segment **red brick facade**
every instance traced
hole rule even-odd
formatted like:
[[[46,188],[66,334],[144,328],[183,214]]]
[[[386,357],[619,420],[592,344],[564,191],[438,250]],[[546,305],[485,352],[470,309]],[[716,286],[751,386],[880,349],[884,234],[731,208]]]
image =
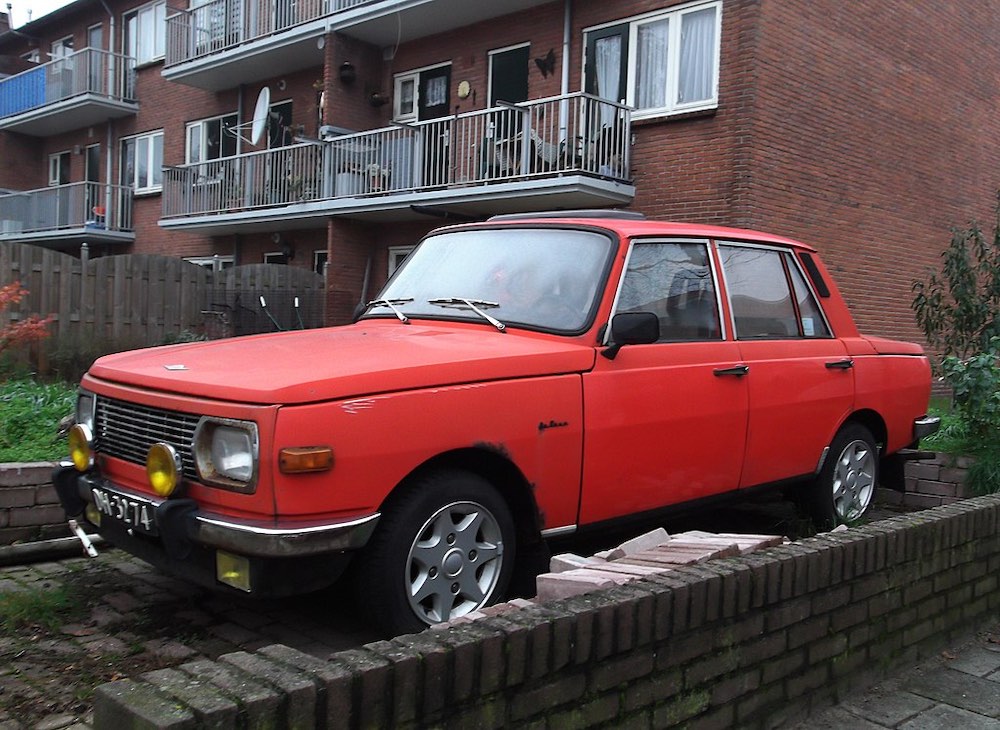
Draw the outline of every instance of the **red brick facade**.
[[[703,112],[635,121],[632,126],[633,208],[653,217],[752,227],[797,237],[819,247],[865,332],[920,339],[909,307],[912,281],[937,263],[952,226],[989,218],[999,176],[994,171],[1000,137],[995,111],[1000,76],[990,40],[996,35],[995,7],[932,3],[862,7],[825,0],[723,0],[718,106]],[[248,120],[260,88],[268,86],[273,102],[292,101],[294,133],[315,138],[322,123],[360,131],[390,126],[394,106],[369,104],[372,94],[391,100],[394,74],[444,63],[451,63],[450,106],[456,114],[487,107],[490,51],[529,42],[532,60],[554,50],[556,69],[545,77],[530,63],[529,99],[538,99],[583,89],[584,32],[588,28],[687,3],[659,0],[608,3],[597,0],[566,0],[385,47],[351,37],[349,30],[324,36],[323,64],[214,93],[162,78],[162,62],[138,69],[138,113],[103,125],[41,139],[0,131],[0,188],[25,189],[47,184],[47,155],[71,149],[71,180],[83,180],[82,147],[111,140],[116,183],[121,137],[163,128],[165,166],[184,164],[187,122],[238,111]],[[256,263],[281,247],[293,254],[289,264],[311,269],[317,249],[329,251],[328,316],[330,323],[345,322],[361,297],[374,295],[388,273],[388,247],[411,244],[442,221],[367,222],[331,215],[293,230],[220,233],[163,229],[160,194],[135,199],[135,242],[128,251],[186,256],[232,255],[238,263]],[[36,44],[12,33],[0,34],[0,55],[19,56],[35,44],[44,54],[50,42],[73,32],[77,49],[85,47],[87,26],[102,21],[107,45],[109,21],[100,5],[80,2],[29,25]],[[124,13],[140,3],[113,1],[119,51]],[[338,72],[345,62],[354,67],[354,83],[342,83]],[[472,93],[460,100],[456,88],[464,80]],[[568,13],[570,27],[566,53],[563,30]],[[569,84],[561,86],[565,64]]]

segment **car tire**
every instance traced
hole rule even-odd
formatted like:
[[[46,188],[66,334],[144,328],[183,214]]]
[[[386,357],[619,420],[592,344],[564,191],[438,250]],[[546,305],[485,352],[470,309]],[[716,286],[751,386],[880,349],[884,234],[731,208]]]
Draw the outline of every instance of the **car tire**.
[[[879,454],[876,442],[870,431],[860,424],[853,423],[843,426],[831,443],[827,457],[819,473],[806,494],[805,507],[818,529],[828,529],[839,524],[851,524],[860,519],[868,510],[873,500],[878,481]]]
[[[514,566],[516,537],[513,520],[508,505],[488,480],[470,472],[452,469],[436,471],[409,483],[387,503],[375,533],[358,558],[354,574],[355,597],[360,611],[388,635],[417,632],[433,624],[453,620],[504,598]]]

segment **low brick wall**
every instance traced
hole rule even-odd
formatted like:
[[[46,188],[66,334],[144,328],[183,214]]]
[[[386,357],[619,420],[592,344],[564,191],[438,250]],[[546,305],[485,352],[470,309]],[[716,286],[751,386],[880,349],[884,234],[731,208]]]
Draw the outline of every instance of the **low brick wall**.
[[[33,463],[10,463],[0,465],[0,546],[21,542],[26,542],[70,536],[65,515],[51,482],[51,474],[54,464],[46,462]]]
[[[1000,495],[967,500],[734,558],[719,559],[582,596],[533,605],[450,628],[374,643],[320,660],[279,645],[235,653],[100,686],[95,693],[95,727],[448,727],[670,727],[709,728],[774,726],[802,718],[808,710],[869,685],[896,667],[918,661],[988,620],[995,621],[1000,604]]]

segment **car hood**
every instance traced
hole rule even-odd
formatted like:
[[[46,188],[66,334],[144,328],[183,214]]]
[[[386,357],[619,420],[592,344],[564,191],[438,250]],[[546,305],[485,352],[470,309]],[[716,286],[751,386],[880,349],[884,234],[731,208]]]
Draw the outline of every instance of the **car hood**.
[[[292,404],[376,394],[400,390],[585,371],[593,367],[597,350],[570,339],[510,331],[502,333],[487,325],[433,325],[392,322],[364,322],[348,326],[250,336],[137,350],[101,357],[89,369],[90,376],[119,384],[214,399],[257,404]]]

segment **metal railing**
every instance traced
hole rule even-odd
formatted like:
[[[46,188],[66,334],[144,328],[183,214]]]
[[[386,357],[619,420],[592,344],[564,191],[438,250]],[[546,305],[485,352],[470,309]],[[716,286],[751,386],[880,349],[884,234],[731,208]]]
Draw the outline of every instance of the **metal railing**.
[[[167,37],[165,67],[190,61],[255,40],[322,17],[359,5],[374,2],[374,0],[278,0],[264,3],[253,0],[211,0],[204,2],[191,1],[192,7],[180,10],[166,19]]]
[[[383,195],[559,176],[572,173],[625,181],[630,180],[630,108],[583,93],[496,107],[425,122],[401,125],[240,155],[209,162],[164,168],[163,211],[164,218],[224,213],[236,210],[283,206],[299,202],[359,196]]]
[[[15,75],[0,80],[0,119],[43,107],[76,96],[89,93],[121,101],[135,100],[135,63],[133,58],[98,49],[86,48],[62,58],[51,61]]]
[[[92,182],[79,182],[26,191],[0,193],[0,237],[15,237],[20,234],[78,228],[90,228],[95,230],[128,231],[133,230],[132,213],[132,191],[130,187]]]

